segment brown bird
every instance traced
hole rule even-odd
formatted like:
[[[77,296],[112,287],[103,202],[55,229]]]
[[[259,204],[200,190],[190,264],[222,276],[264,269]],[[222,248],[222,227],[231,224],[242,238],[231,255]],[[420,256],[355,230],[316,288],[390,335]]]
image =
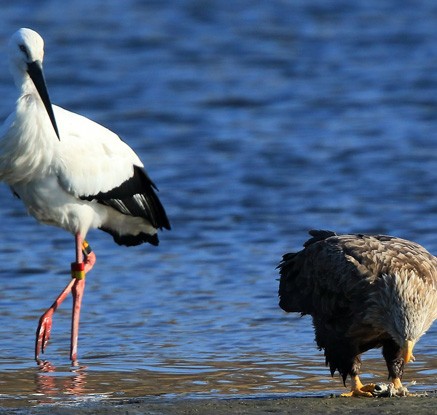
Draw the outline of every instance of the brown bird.
[[[279,304],[284,311],[312,315],[315,332],[315,339],[319,349],[323,349],[332,377],[337,369],[346,387],[346,377],[351,376],[352,384],[351,391],[341,396],[374,396],[378,388],[375,384],[363,385],[359,378],[361,362],[360,355],[370,349],[381,347],[395,394],[402,395],[407,392],[401,382],[405,364],[414,359],[413,348],[418,340],[431,326],[437,315],[437,259],[417,243],[391,236],[354,234],[348,235],[338,235],[331,231],[313,230],[309,232],[312,237],[304,245],[304,249],[299,252],[285,254],[278,267],[280,271]]]

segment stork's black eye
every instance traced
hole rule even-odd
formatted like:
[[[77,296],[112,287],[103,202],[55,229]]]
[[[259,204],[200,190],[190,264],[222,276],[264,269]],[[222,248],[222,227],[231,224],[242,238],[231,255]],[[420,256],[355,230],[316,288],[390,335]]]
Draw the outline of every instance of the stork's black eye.
[[[27,49],[25,45],[19,45],[20,50],[25,54],[28,59],[29,57],[29,55]]]

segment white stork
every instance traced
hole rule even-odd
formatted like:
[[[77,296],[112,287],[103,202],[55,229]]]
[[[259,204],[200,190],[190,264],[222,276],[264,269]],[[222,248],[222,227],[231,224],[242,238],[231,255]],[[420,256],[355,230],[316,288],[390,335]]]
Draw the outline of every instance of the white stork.
[[[40,222],[60,227],[75,235],[76,259],[71,266],[73,278],[48,310],[41,316],[36,334],[35,358],[39,364],[45,363],[39,358],[40,352],[44,353],[51,331],[53,314],[71,290],[73,297],[73,309],[70,357],[74,365],[77,361],[77,346],[80,308],[85,285],[85,275],[94,265],[96,257],[85,240],[89,228],[98,228],[112,235],[116,243],[127,246],[138,245],[145,242],[158,246],[157,229],[171,229],[165,210],[155,192],[156,187],[145,172],[141,161],[132,149],[115,134],[102,126],[84,117],[51,104],[42,69],[44,41],[33,29],[21,28],[11,38],[9,44],[10,69],[19,92],[15,110],[5,121],[0,131],[0,177],[24,203],[29,213]]]

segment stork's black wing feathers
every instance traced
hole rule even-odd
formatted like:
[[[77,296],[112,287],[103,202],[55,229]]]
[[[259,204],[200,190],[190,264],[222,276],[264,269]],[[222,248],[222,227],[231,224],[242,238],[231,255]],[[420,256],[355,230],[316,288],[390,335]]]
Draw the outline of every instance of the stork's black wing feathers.
[[[138,217],[142,217],[148,220],[156,229],[170,229],[170,224],[165,211],[155,191],[157,188],[142,167],[134,166],[134,173],[132,177],[118,186],[106,192],[99,192],[98,194],[80,197],[83,200],[96,200],[100,203],[110,206],[124,214]]]
[[[145,242],[152,244],[150,245],[158,246],[159,242],[158,235],[156,234],[152,235],[142,232],[136,235],[120,235],[116,232],[109,228],[101,227],[100,229],[112,235],[115,242],[120,245],[129,246],[136,246],[141,244]]]

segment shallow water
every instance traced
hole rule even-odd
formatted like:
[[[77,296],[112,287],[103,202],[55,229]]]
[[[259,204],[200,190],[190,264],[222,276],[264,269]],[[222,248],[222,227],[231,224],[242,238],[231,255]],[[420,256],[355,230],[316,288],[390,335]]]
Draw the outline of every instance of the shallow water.
[[[118,248],[107,234],[92,232],[87,236],[97,255],[97,265],[88,277],[79,343],[80,369],[68,366],[69,302],[58,311],[46,357],[57,370],[40,373],[32,360],[34,333],[39,316],[68,280],[68,267],[73,258],[73,239],[63,231],[36,224],[4,185],[0,189],[1,244],[0,249],[0,405],[23,405],[70,400],[104,399],[122,396],[254,396],[323,394],[342,391],[341,381],[329,378],[322,354],[315,347],[310,319],[284,314],[277,306],[276,266],[284,252],[299,249],[312,228],[392,234],[417,241],[436,254],[437,184],[436,154],[437,92],[437,8],[432,0],[409,5],[371,0],[361,4],[321,0],[252,2],[248,0],[218,1],[76,1],[60,10],[57,2],[17,1],[2,7],[3,23],[0,27],[0,49],[5,55],[8,38],[18,27],[27,26],[38,30],[46,40],[45,72],[53,103],[88,116],[116,131],[137,151],[159,189],[174,230],[162,233],[160,247]],[[435,325],[415,348],[416,361],[407,367],[405,381],[416,380],[416,391],[437,388],[435,349],[437,332]],[[0,65],[0,119],[4,119],[12,109],[16,94],[5,59]],[[366,354],[362,378],[385,382],[387,375],[378,350]]]

